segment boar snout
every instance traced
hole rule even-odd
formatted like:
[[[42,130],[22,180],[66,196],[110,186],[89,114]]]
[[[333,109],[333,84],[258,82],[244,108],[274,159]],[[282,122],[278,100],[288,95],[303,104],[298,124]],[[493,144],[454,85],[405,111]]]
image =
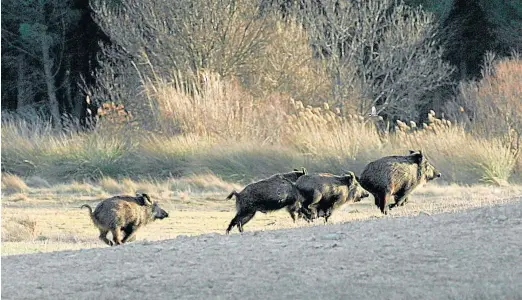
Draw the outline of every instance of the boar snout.
[[[156,215],[156,219],[163,219],[168,217],[169,215],[165,210],[161,209],[159,213]]]

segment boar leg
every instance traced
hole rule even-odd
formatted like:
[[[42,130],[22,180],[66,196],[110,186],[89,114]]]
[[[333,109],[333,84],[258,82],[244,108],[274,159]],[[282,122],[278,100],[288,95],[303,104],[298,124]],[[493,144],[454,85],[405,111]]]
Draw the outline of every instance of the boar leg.
[[[112,232],[113,238],[113,242],[117,245],[121,245],[122,243],[122,236],[123,234],[121,228],[118,227],[118,228],[113,229]]]
[[[105,242],[107,245],[112,246],[113,246],[113,242],[108,239],[107,238],[108,230],[100,230],[100,232],[99,239]]]
[[[255,212],[250,212],[246,214],[243,215],[238,223],[238,228],[240,232],[243,232],[243,226],[251,220],[254,216],[256,212],[254,211]]]
[[[317,203],[321,200],[322,196],[322,195],[319,191],[315,190],[314,189],[312,193],[308,193],[303,197],[304,199],[301,206],[309,210],[311,205]]]
[[[238,225],[238,221],[240,217],[240,214],[239,211],[231,221],[226,231],[226,234],[230,234],[229,233],[232,229],[234,226]]]
[[[295,224],[296,218],[296,212],[300,211],[299,210],[297,203],[298,202],[296,202],[292,204],[287,206],[286,208],[292,219]]]
[[[381,195],[378,193],[372,193],[372,194],[374,198],[374,202],[375,206],[379,207],[380,209],[381,203],[380,205],[381,201]]]
[[[392,208],[399,206],[403,206],[408,201],[408,197],[410,193],[404,189],[400,189],[395,195],[395,203],[389,206]]]
[[[313,217],[312,219],[311,211],[308,209],[304,207],[301,207],[299,210],[299,215],[305,219],[308,223],[313,222]]]
[[[294,224],[296,220],[296,216],[294,210],[294,209],[289,206],[286,207],[286,208],[291,217],[293,221]]]
[[[326,210],[324,217],[325,221],[326,224],[328,221],[329,217],[331,217],[332,213],[332,209],[330,208],[328,210],[327,208],[327,212]]]
[[[318,218],[318,212],[317,208],[319,205],[319,203],[323,197],[321,193],[317,191],[314,191],[312,202],[310,203],[306,206],[310,212],[311,218],[313,219]]]
[[[125,233],[126,234],[122,241],[122,243],[130,242],[135,241],[136,237],[137,227],[135,226],[128,226],[124,228],[123,229],[123,230]]]
[[[386,215],[388,213],[389,207],[387,204],[390,198],[393,197],[390,195],[392,194],[385,191],[381,192],[378,192],[374,194],[373,194],[375,201],[375,205],[378,206],[382,213]]]
[[[380,208],[381,212],[385,215],[387,215],[389,211],[389,207],[387,204],[392,196],[390,192],[386,192],[385,194],[381,195],[380,199],[382,199],[380,202]]]
[[[408,195],[405,195],[401,197],[396,200],[395,206],[403,206],[407,203],[409,199],[408,200]]]
[[[321,217],[320,213],[322,213],[323,218],[324,217],[325,211],[319,208],[321,205],[320,201],[311,205],[310,206],[311,217],[314,219]]]

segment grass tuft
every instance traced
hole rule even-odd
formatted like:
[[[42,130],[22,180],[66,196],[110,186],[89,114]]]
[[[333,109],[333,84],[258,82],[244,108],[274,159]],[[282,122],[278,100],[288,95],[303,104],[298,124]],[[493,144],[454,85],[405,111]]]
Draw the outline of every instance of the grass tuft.
[[[38,235],[37,228],[37,222],[33,218],[27,217],[22,218],[12,218],[7,220],[3,220],[2,225],[2,242],[11,242],[32,241]]]
[[[51,187],[51,184],[46,180],[45,179],[38,176],[31,176],[27,178],[26,177],[25,181],[29,187],[36,188],[47,188]]]
[[[121,192],[122,191],[122,187],[117,181],[112,178],[107,177],[103,177],[99,182],[99,183],[103,190],[109,193],[113,194],[117,194]]]
[[[16,175],[4,173],[2,173],[1,176],[1,183],[2,193],[4,193],[8,195],[10,194],[17,193],[23,193],[27,191],[28,190],[28,186],[26,184],[23,179]]]

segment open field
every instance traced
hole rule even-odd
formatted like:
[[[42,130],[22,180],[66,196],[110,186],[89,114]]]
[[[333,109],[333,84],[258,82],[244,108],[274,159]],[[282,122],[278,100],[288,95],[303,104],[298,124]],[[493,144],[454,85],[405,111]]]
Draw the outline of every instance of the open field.
[[[100,1],[72,1],[4,1],[2,36],[3,82],[0,123],[2,299],[21,299],[181,299],[273,299],[522,299],[522,88],[522,40],[518,34],[522,11],[509,1],[463,1],[391,0],[343,1],[287,0]],[[224,197],[250,183],[292,169],[306,169],[308,173],[358,174],[363,184],[386,203],[390,192],[409,202],[383,216],[371,197],[335,210],[328,225],[322,220],[293,222],[285,210],[257,215],[244,226],[245,234],[224,234],[236,211],[235,202]],[[138,230],[135,242],[111,248],[98,239],[99,232],[82,204],[94,206],[111,196],[146,193],[170,215]],[[298,185],[302,197],[322,195],[321,203],[337,204],[344,200],[345,188],[306,182]],[[385,159],[364,172],[369,163],[384,157],[407,154],[420,151],[408,158]],[[291,194],[281,188],[267,185],[257,190]],[[428,179],[429,183],[410,194],[408,189]]]
[[[211,176],[161,182],[133,182],[129,180],[121,182],[107,179],[97,183],[78,183],[36,188],[27,188],[21,192],[2,195],[2,255],[106,247],[97,237],[98,232],[91,222],[86,209],[78,209],[83,204],[96,205],[100,200],[109,197],[113,194],[133,194],[131,189],[150,193],[170,214],[169,218],[155,222],[140,230],[137,237],[137,241],[170,239],[180,235],[195,235],[207,233],[216,233],[223,234],[228,224],[235,213],[235,200],[228,201],[224,199],[232,189],[240,190],[241,186],[221,181]],[[483,186],[465,186],[428,184],[414,193],[410,204],[392,211],[390,217],[457,211],[475,207],[486,206],[513,201],[515,197],[522,195],[522,186],[497,187]],[[285,210],[267,214],[258,213],[254,219],[244,227],[246,231],[270,230],[276,229],[323,225],[322,220],[309,224],[302,220],[293,223]],[[349,204],[334,213],[331,222],[336,223],[382,217],[371,198],[356,204]]]
[[[306,228],[285,229],[228,236],[212,234],[153,242],[138,242],[118,247],[2,257],[2,299],[203,299],[458,299],[518,299],[522,298],[521,267],[522,197],[509,203],[489,206],[453,213],[370,220]],[[438,206],[424,203],[417,198],[417,204],[426,208]],[[457,201],[451,200],[448,209],[460,207]],[[254,222],[258,226],[264,221],[260,219]]]

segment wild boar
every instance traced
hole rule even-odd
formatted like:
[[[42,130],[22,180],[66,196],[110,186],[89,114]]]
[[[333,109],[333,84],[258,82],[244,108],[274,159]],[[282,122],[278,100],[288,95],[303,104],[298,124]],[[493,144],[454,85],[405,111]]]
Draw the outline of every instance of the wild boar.
[[[277,174],[265,179],[249,184],[240,192],[232,191],[226,199],[231,199],[234,195],[236,198],[236,215],[231,221],[226,231],[227,235],[235,225],[239,231],[243,233],[243,226],[252,219],[257,211],[264,213],[281,209],[286,207],[291,217],[295,221],[296,217],[295,215],[298,210],[295,188],[291,183],[307,173],[304,167],[300,171],[296,169],[292,172]]]
[[[369,163],[365,168],[358,179],[362,187],[371,193],[374,197],[376,206],[378,206],[383,214],[388,214],[389,209],[398,206],[402,206],[408,201],[408,197],[414,189],[423,184],[436,178],[441,177],[441,173],[428,161],[420,150],[417,152],[410,149],[410,154],[403,156],[386,156]],[[395,203],[390,203],[392,197],[394,197]]]
[[[138,229],[157,219],[163,219],[168,217],[168,213],[159,206],[157,202],[152,202],[147,194],[143,194],[139,196],[134,197],[130,196],[117,196],[104,200],[98,204],[93,212],[92,208],[86,204],[81,206],[81,208],[87,208],[94,225],[99,229],[100,233],[99,238],[110,246],[122,244],[134,240]],[[113,237],[113,241],[107,240],[107,235],[110,230]]]
[[[338,176],[331,174],[312,174],[300,177],[295,183],[296,188],[299,194],[298,198],[301,204],[301,211],[303,216],[308,220],[312,220],[320,216],[324,217],[326,223],[334,210],[349,202],[358,202],[362,199],[368,197],[369,193],[360,186],[353,172],[349,172],[342,176]]]

